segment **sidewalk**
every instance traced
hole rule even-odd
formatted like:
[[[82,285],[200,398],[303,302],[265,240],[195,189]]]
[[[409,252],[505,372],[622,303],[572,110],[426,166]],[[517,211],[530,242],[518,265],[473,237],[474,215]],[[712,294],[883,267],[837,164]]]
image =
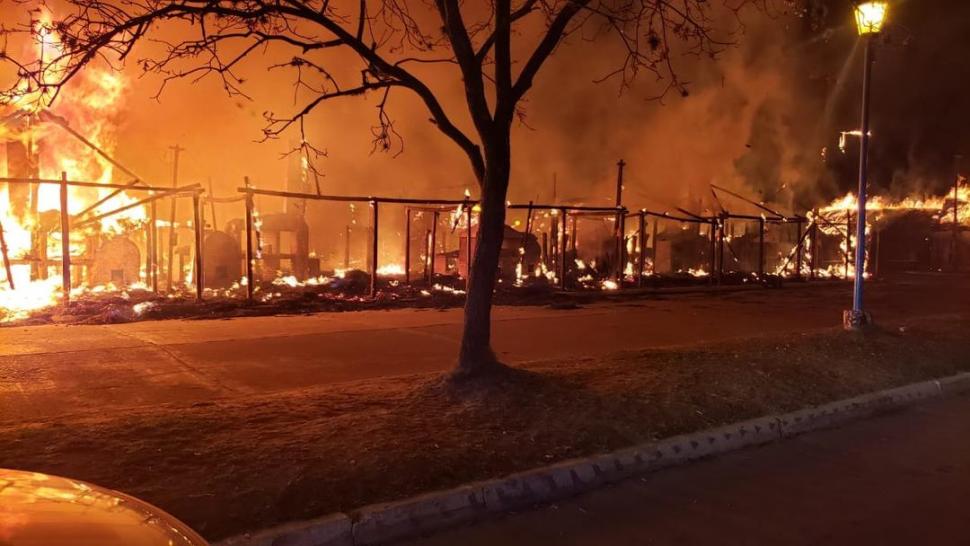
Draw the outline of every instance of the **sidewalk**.
[[[790,440],[664,471],[577,498],[562,504],[406,543],[410,546],[481,545],[530,546],[659,545],[863,545],[967,545],[970,531],[967,502],[970,485],[970,397],[960,397],[913,407],[898,413],[857,422],[838,429],[813,433]]]

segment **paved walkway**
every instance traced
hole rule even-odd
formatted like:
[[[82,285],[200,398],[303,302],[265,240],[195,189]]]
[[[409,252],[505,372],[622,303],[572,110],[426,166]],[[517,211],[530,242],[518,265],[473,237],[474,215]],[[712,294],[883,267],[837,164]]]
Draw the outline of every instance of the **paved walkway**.
[[[930,404],[769,445],[663,471],[545,508],[407,543],[411,546],[482,546],[500,544],[505,546],[744,545],[784,546],[793,545],[970,545],[970,397],[961,397]]]
[[[122,412],[125,408],[163,404],[190,404],[215,398],[242,396],[379,377],[446,370],[452,368],[460,339],[461,309],[346,312],[299,316],[241,318],[229,320],[175,320],[99,326],[48,326],[0,328],[0,422],[26,422],[91,412]],[[496,309],[493,339],[501,359],[510,363],[542,359],[603,355],[620,351],[837,326],[850,297],[848,285],[797,286],[789,289],[659,296],[622,303],[596,304],[573,310],[558,310],[545,307],[504,307]],[[969,278],[938,276],[906,276],[891,282],[871,284],[867,297],[876,320],[893,321],[920,315],[965,312],[970,306]]]

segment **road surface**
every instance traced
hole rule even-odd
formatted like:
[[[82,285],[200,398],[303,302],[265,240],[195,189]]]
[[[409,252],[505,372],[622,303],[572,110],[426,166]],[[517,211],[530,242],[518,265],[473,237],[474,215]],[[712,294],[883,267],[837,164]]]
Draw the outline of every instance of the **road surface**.
[[[926,405],[773,444],[655,473],[548,507],[406,543],[406,546],[545,546],[592,546],[741,545],[786,546],[809,545],[970,545],[970,397],[959,397]]]
[[[163,404],[191,404],[216,398],[239,397],[377,377],[449,370],[453,365],[461,333],[461,309],[344,312],[299,316],[237,318],[229,320],[175,320],[94,326],[60,325],[0,328],[0,422],[46,421],[56,417]],[[850,286],[825,284],[776,290],[760,289],[738,292],[655,296],[622,303],[595,304],[568,310],[545,307],[499,307],[495,312],[493,341],[499,356],[507,363],[608,354],[621,351],[838,326],[850,298]],[[899,321],[915,316],[965,312],[970,303],[969,278],[941,275],[913,275],[869,286],[868,303],[877,321]]]

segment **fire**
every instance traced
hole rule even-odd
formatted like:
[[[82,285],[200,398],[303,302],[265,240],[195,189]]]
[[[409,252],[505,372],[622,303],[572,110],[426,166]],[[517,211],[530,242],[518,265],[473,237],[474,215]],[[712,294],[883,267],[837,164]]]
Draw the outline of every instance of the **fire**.
[[[879,213],[885,211],[908,210],[922,210],[935,212],[939,221],[945,224],[953,224],[953,206],[957,206],[957,220],[959,224],[970,225],[970,187],[962,182],[966,180],[962,178],[956,192],[956,201],[952,189],[947,195],[932,197],[907,197],[898,201],[881,196],[868,196],[866,202],[866,211]],[[819,209],[819,213],[827,215],[853,213],[858,210],[858,200],[856,195],[851,192]]]
[[[0,104],[0,116],[8,121],[0,126],[0,144],[26,157],[29,178],[59,180],[64,172],[69,179],[105,184],[114,181],[114,165],[92,148],[98,148],[110,157],[117,145],[117,123],[128,85],[123,76],[108,66],[90,65],[61,89],[55,104],[52,83],[59,80],[65,68],[62,57],[63,45],[55,29],[50,11],[41,9],[32,23],[31,54],[39,80],[32,83],[22,80],[19,87],[22,92],[7,104]],[[0,217],[15,290],[11,290],[5,272],[0,287],[0,321],[18,320],[33,310],[55,305],[63,293],[58,274],[52,271],[39,272],[31,262],[40,252],[52,265],[60,261],[61,248],[59,224],[60,188],[57,184],[28,185],[9,183],[0,185]],[[89,245],[100,235],[108,237],[121,234],[147,221],[145,207],[134,207],[71,232],[71,254],[76,258],[94,251]],[[68,186],[68,210],[74,224],[135,202],[137,198],[122,192],[109,198],[110,189]],[[24,178],[23,170],[15,171],[14,160],[8,152],[6,176]],[[83,132],[87,145],[63,126]],[[49,236],[36,237],[38,230]]]
[[[678,270],[678,273],[690,275],[691,276],[700,278],[709,276],[709,272],[702,268],[689,268],[686,270]]]
[[[619,284],[613,280],[607,279],[601,281],[600,285],[603,290],[610,291],[619,290]]]
[[[396,276],[403,277],[405,274],[405,270],[403,264],[384,264],[386,265],[379,266],[377,270],[377,275],[380,277]]]
[[[957,225],[970,226],[970,187],[966,183],[966,179],[962,177],[957,181],[956,187],[942,196],[925,197],[911,196],[900,199],[892,199],[881,196],[871,196],[866,199],[867,222],[865,232],[867,238],[871,235],[874,223],[879,221],[884,214],[899,211],[924,211],[931,214],[941,226],[953,226],[955,220]],[[818,209],[818,218],[812,213],[808,214],[809,221],[817,222],[820,232],[841,237],[840,250],[847,258],[844,264],[831,265],[826,268],[817,270],[815,274],[823,278],[838,277],[852,277],[855,273],[855,263],[852,255],[857,243],[855,228],[851,229],[846,240],[846,230],[850,221],[855,222],[858,209],[858,200],[855,194],[849,193]],[[868,268],[870,245],[867,245],[864,260]],[[868,278],[869,272],[865,271],[863,276]]]

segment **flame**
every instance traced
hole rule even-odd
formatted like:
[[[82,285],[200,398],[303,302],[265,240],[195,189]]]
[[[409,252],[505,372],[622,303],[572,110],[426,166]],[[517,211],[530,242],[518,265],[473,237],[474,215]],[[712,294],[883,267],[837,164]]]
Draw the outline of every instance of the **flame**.
[[[62,171],[71,179],[105,184],[113,182],[113,164],[50,120],[62,120],[74,129],[83,129],[84,137],[95,146],[110,155],[117,146],[117,123],[127,86],[124,77],[109,66],[90,65],[76,75],[61,91],[55,104],[51,83],[60,80],[65,70],[64,47],[56,31],[51,12],[42,8],[31,23],[32,33],[31,55],[36,59],[32,66],[37,71],[39,82],[30,83],[25,79],[19,83],[20,93],[9,103],[0,105],[0,113],[16,121],[0,126],[0,146],[10,141],[22,144],[37,166],[36,175],[43,179],[60,179]],[[63,293],[59,276],[48,270],[49,278],[32,278],[31,265],[22,261],[36,254],[45,237],[34,233],[48,232],[46,254],[51,263],[59,262],[61,251],[60,234],[57,224],[41,226],[42,213],[60,210],[60,187],[56,184],[43,184],[36,187],[36,203],[31,188],[0,184],[0,216],[9,259],[18,263],[10,264],[16,290],[11,290],[5,272],[0,274],[0,323],[25,318],[31,311],[55,305]],[[135,207],[71,232],[71,255],[76,258],[90,254],[89,241],[96,241],[99,235],[111,236],[123,234],[145,223],[148,217],[144,207]],[[68,186],[68,212],[75,217],[111,194],[110,189]],[[91,209],[83,218],[88,218],[112,211],[135,202],[137,198],[122,192]],[[15,173],[0,173],[10,177]]]
[[[880,195],[866,197],[867,223],[865,231],[867,239],[872,231],[873,223],[878,221],[886,212],[919,210],[929,212],[942,225],[954,226],[954,216],[958,225],[970,226],[970,186],[965,183],[967,179],[960,177],[956,182],[955,187],[943,196],[925,197],[910,196],[900,199],[891,199]],[[854,276],[855,270],[854,250],[858,241],[854,228],[849,235],[848,242],[845,238],[846,225],[851,217],[854,222],[858,208],[858,197],[853,193],[848,193],[818,210],[818,215],[827,221],[818,223],[820,231],[828,235],[836,235],[841,238],[840,247],[842,254],[848,258],[844,264],[834,264],[816,271],[816,275],[825,278]],[[864,263],[868,266],[870,245],[867,245]],[[818,220],[812,212],[807,215],[810,221]],[[870,273],[864,270],[863,277],[868,278]],[[803,274],[809,271],[803,263]],[[787,273],[778,269],[777,274]]]
[[[935,212],[938,220],[942,223],[953,224],[953,209],[957,207],[957,223],[970,226],[970,185],[965,184],[965,179],[961,178],[954,193],[953,189],[944,196],[921,198],[912,196],[897,200],[893,200],[882,196],[868,196],[866,202],[866,211],[879,212],[901,210],[922,210]],[[819,209],[819,214],[836,215],[856,212],[858,208],[858,200],[856,195],[850,192]]]
[[[378,267],[377,272],[377,276],[399,276],[403,277],[405,274],[405,270],[403,264],[387,264]]]

